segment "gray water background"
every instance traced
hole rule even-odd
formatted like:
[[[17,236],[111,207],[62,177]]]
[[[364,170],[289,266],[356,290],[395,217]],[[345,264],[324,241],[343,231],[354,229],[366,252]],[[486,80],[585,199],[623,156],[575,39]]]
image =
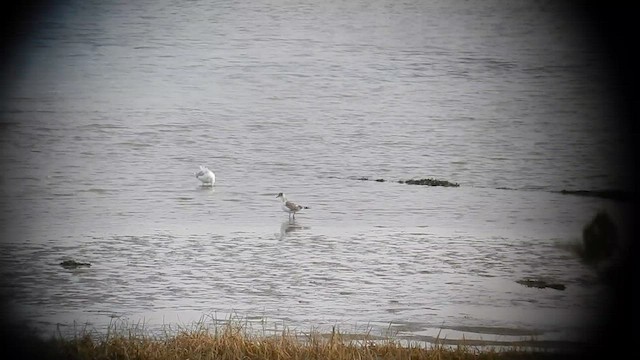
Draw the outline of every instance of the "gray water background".
[[[23,48],[2,109],[2,196],[7,203],[2,218],[2,290],[21,319],[46,331],[83,325],[100,329],[117,319],[153,326],[196,323],[206,317],[248,319],[271,328],[328,329],[336,324],[344,331],[392,332],[402,339],[429,340],[435,337],[583,342],[606,293],[595,272],[570,250],[580,242],[582,228],[600,209],[618,215],[622,206],[610,200],[559,194],[559,190],[595,190],[627,187],[624,169],[615,160],[625,140],[617,131],[614,101],[588,27],[556,2],[462,1],[291,1],[139,1],[133,2],[69,1],[52,9]],[[309,208],[290,223],[275,196],[280,191]],[[532,276],[567,285],[565,290],[528,288],[515,282]],[[460,183],[460,187],[409,186],[396,181],[428,177]],[[218,175],[214,189],[202,188],[193,174],[204,163]],[[65,270],[58,263],[70,259],[92,263],[90,268]],[[387,182],[360,181],[362,176]]]

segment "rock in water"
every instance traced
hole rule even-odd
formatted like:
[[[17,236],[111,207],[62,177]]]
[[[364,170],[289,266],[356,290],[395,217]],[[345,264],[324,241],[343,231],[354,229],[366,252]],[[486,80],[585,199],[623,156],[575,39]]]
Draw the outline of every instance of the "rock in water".
[[[584,257],[586,261],[594,263],[607,259],[614,253],[618,240],[617,230],[614,223],[606,212],[602,211],[595,216],[591,222],[584,227],[583,232]]]
[[[60,265],[65,268],[68,269],[75,269],[81,267],[90,267],[91,265],[90,263],[82,262],[78,262],[74,260],[66,260],[62,262],[61,261]]]

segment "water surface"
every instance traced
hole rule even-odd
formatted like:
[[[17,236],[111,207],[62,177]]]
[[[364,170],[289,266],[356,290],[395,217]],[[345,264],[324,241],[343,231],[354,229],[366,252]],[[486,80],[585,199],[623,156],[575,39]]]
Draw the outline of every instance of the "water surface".
[[[116,318],[153,327],[231,316],[303,330],[338,326],[348,332],[371,328],[380,333],[390,330],[401,339],[428,340],[434,337],[584,342],[607,292],[593,269],[581,262],[571,248],[580,243],[583,226],[602,208],[619,220],[624,207],[613,200],[559,194],[560,190],[625,189],[627,180],[617,159],[625,140],[617,130],[602,59],[580,21],[572,21],[569,11],[556,3],[380,1],[185,2],[139,1],[130,4],[95,1],[70,1],[53,9],[23,48],[23,60],[2,109],[3,212],[2,289],[21,318],[45,330],[83,325],[102,329]],[[280,192],[309,208],[290,223],[274,195]],[[193,175],[200,164],[208,165],[218,176],[214,189],[202,188]],[[460,187],[430,187],[399,184],[400,180],[429,177],[459,183]],[[540,278],[566,285],[566,290],[528,288],[515,282],[524,278]],[[90,262],[92,267],[67,271],[58,264],[67,259]]]

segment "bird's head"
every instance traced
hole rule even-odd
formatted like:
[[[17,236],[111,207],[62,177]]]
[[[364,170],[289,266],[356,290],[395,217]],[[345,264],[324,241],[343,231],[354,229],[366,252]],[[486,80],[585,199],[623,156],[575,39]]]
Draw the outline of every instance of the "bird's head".
[[[284,194],[281,192],[275,197],[278,198],[284,198]]]

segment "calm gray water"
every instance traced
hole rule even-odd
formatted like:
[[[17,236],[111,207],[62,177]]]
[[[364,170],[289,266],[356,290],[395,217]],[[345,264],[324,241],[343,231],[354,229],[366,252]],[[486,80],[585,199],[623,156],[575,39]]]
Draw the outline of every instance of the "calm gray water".
[[[153,326],[191,323],[204,317],[239,318],[306,331],[336,325],[346,332],[372,328],[372,335],[390,329],[401,339],[427,340],[436,336],[457,339],[584,341],[605,292],[594,270],[581,262],[570,248],[581,241],[581,229],[601,208],[618,215],[620,206],[611,200],[558,194],[559,190],[595,190],[625,187],[624,170],[614,160],[621,148],[610,91],[586,26],[555,2],[465,1],[153,1],[68,1],[52,10],[25,45],[2,111],[2,195],[9,205],[2,216],[2,291],[25,321],[46,330],[79,326],[102,328],[116,319]],[[275,197],[278,191],[309,207],[290,223]],[[531,276],[567,285],[565,290],[528,288],[515,282]],[[460,183],[460,187],[409,186],[396,181],[428,177]],[[213,189],[202,188],[193,174],[201,163],[210,167],[218,178]],[[70,259],[91,263],[92,267],[66,271],[58,263]],[[362,176],[387,182],[360,181]]]

